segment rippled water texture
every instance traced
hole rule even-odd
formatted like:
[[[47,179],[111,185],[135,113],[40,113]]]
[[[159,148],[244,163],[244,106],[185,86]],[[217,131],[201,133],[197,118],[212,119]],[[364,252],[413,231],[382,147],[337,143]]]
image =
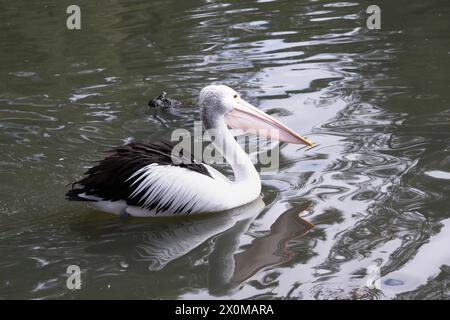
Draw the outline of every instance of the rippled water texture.
[[[68,31],[65,25],[67,1],[3,1],[0,5],[0,298],[289,298],[298,299],[361,298],[372,299],[449,298],[450,232],[449,192],[450,172],[450,6],[448,0],[416,1],[376,1],[382,10],[382,30],[367,30],[366,23],[368,2],[282,1],[117,1],[78,1],[82,11],[82,31]],[[161,219],[121,219],[63,199],[66,188],[111,147],[129,141],[168,137],[174,128],[192,128],[199,115],[194,103],[200,88],[213,82],[223,82],[241,92],[242,96],[263,110],[275,113],[283,122],[319,144],[312,149],[286,144],[281,151],[279,173],[263,176],[263,198],[241,209],[205,218]],[[170,111],[150,109],[146,102],[164,90],[188,106]],[[82,268],[82,290],[69,291],[66,287],[66,267],[75,263]],[[371,277],[379,266],[381,278],[379,286],[367,286]]]

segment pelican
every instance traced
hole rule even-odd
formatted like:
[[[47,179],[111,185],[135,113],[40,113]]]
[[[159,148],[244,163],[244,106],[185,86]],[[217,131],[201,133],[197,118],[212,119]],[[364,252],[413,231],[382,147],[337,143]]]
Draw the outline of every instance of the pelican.
[[[193,156],[184,154],[178,161],[173,161],[172,150],[175,144],[163,141],[146,144],[142,143],[131,143],[115,148],[113,153],[88,170],[83,178],[72,185],[72,189],[66,193],[66,199],[78,201],[89,201],[100,210],[118,215],[127,215],[143,217],[183,215],[220,212],[241,206],[253,201],[261,195],[261,181],[258,173],[249,157],[234,138],[228,127],[245,130],[254,129],[261,135],[284,142],[309,145],[314,144],[299,135],[277,120],[242,99],[236,91],[226,85],[210,85],[200,90],[199,101],[202,121],[206,130],[214,132],[213,144],[216,150],[221,153],[233,170],[234,180],[230,180],[209,165],[196,161]]]

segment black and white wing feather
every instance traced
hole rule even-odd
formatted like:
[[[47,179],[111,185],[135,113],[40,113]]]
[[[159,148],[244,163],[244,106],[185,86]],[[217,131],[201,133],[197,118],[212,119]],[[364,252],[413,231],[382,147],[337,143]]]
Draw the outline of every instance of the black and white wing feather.
[[[85,177],[73,184],[72,189],[67,192],[66,197],[70,200],[76,200],[102,202],[113,202],[120,201],[125,202],[128,210],[142,210],[156,214],[164,212],[187,214],[192,211],[217,209],[207,205],[208,192],[199,189],[199,185],[211,184],[215,180],[208,169],[215,173],[210,167],[196,161],[192,155],[186,153],[173,159],[172,150],[175,144],[165,141],[147,144],[139,143],[132,143],[115,148],[112,154],[87,171]]]

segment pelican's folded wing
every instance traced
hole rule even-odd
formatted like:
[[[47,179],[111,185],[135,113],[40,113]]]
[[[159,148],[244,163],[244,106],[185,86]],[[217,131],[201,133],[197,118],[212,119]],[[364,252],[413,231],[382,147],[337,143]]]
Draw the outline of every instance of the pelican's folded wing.
[[[174,146],[171,142],[161,141],[153,144],[132,143],[116,148],[112,154],[87,171],[86,176],[74,184],[73,188],[65,195],[71,200],[112,201],[124,200],[129,206],[137,206],[147,210],[152,210],[156,213],[169,210],[174,213],[188,213],[195,208],[199,208],[197,184],[199,180],[212,179],[207,166],[197,162],[190,154],[184,154],[175,158],[176,164],[173,160],[172,150]],[[81,188],[74,188],[77,184]]]

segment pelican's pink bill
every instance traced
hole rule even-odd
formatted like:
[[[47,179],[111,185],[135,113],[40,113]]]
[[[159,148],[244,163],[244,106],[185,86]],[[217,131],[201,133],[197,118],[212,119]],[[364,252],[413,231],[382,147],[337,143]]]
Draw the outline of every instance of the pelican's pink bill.
[[[299,144],[305,144],[311,146],[315,143],[302,137],[276,119],[241,99],[236,102],[236,106],[232,111],[225,115],[225,121],[231,128],[247,130],[257,130],[258,134],[271,139],[275,139],[284,142]]]

